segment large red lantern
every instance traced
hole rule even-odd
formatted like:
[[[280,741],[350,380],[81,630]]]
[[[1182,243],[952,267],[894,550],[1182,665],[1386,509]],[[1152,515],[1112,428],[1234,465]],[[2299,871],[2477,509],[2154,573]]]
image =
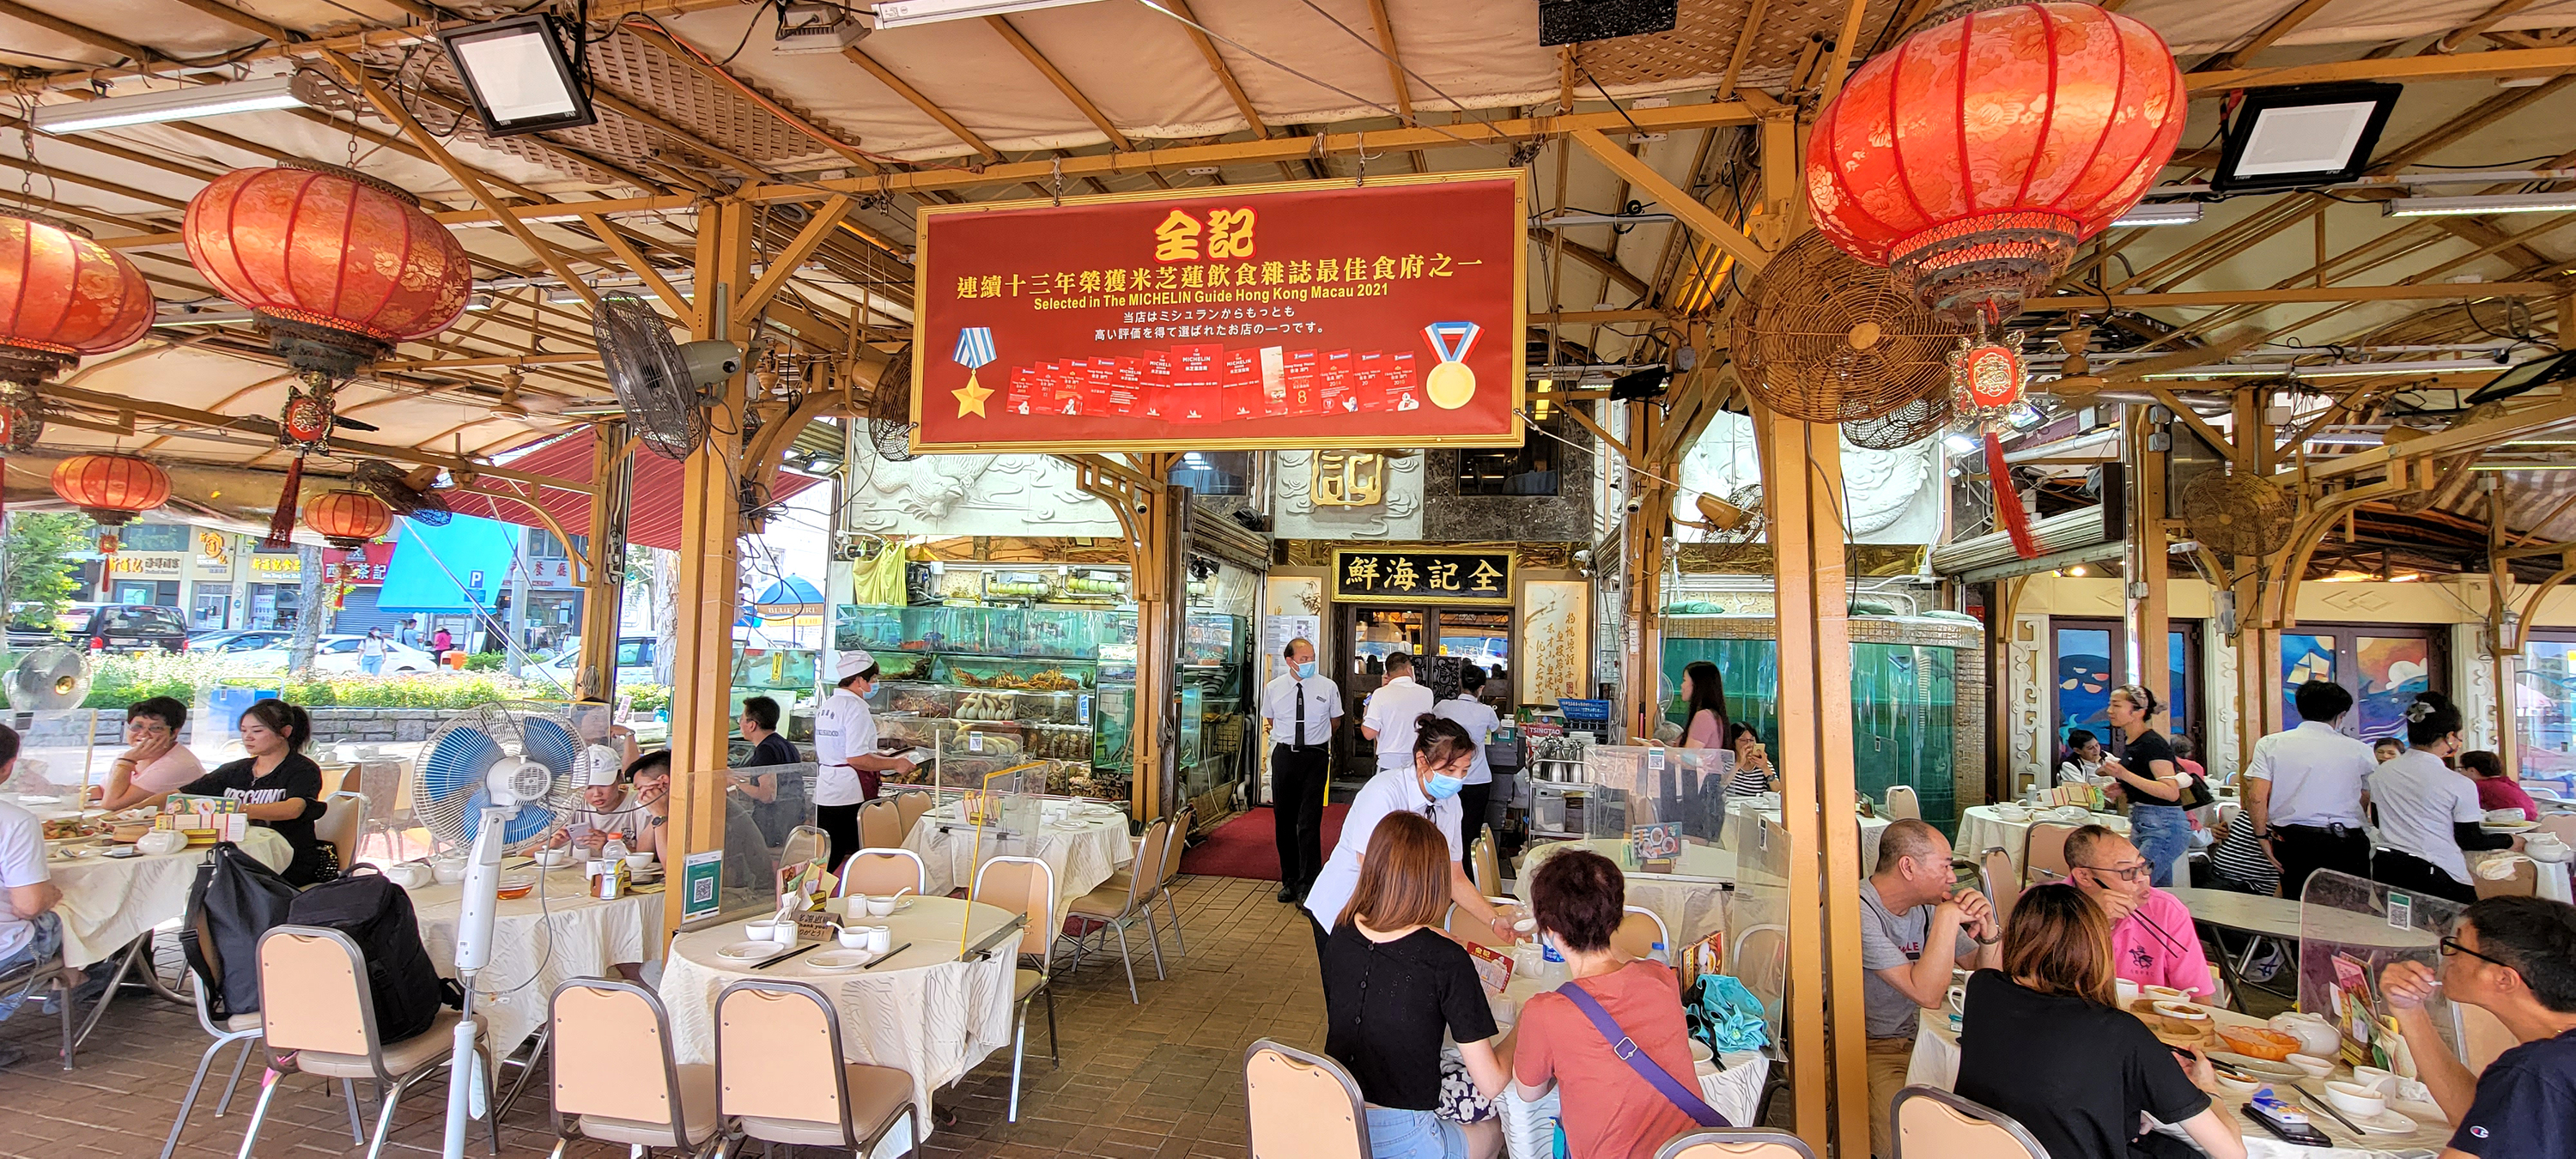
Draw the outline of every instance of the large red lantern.
[[[140,513],[161,506],[170,496],[171,486],[168,476],[157,464],[126,454],[83,454],[69,457],[58,463],[51,475],[52,488],[61,499],[78,507],[95,522],[108,527],[121,526]]]
[[[391,510],[371,493],[352,489],[334,489],[316,497],[303,509],[306,524],[333,546],[346,549],[359,548],[386,533],[392,525]]]
[[[34,385],[86,355],[110,353],[138,342],[148,331],[154,308],[151,292],[136,267],[121,255],[98,244],[73,226],[0,213],[0,381],[22,387]]]
[[[2030,3],[1976,10],[1916,29],[1894,48],[1869,60],[1819,116],[1810,137],[1805,174],[1810,207],[1820,229],[1849,254],[1909,275],[1922,302],[1955,324],[1992,324],[2012,315],[2065,269],[2078,243],[2097,234],[2141,199],[2173,152],[2187,115],[2187,94],[2170,49],[2146,24],[2082,3]]]
[[[268,329],[272,348],[300,372],[303,386],[290,392],[279,422],[280,444],[296,452],[270,526],[269,544],[285,546],[292,530],[304,456],[326,447],[334,421],[333,386],[401,341],[430,337],[453,323],[467,304],[473,280],[467,255],[448,230],[421,210],[415,197],[395,186],[346,169],[309,162],[289,162],[286,167],[238,170],[210,182],[188,204],[183,231],[191,261],[222,293],[252,310]]]

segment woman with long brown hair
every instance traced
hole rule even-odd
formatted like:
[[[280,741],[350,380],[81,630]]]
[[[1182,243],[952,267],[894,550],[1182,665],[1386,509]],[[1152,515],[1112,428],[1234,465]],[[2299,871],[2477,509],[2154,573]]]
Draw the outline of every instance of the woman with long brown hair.
[[[1438,1117],[1443,1033],[1456,1040],[1470,1077],[1486,1099],[1500,1096],[1506,1075],[1493,1046],[1498,1027],[1469,954],[1437,928],[1451,900],[1449,844],[1441,830],[1420,813],[1398,811],[1379,821],[1368,843],[1358,882],[1322,950],[1327,1021],[1326,1052],[1350,1071],[1366,1103],[1374,1159],[1490,1159],[1502,1149],[1499,1127],[1494,1121],[1463,1125]]]
[[[2110,923],[2096,904],[2071,885],[2047,883],[2022,893],[2009,916],[2002,939],[2003,969],[1977,971],[1967,983],[1955,1093],[2014,1117],[2053,1155],[2113,1157],[2188,1156],[2192,1151],[2177,1139],[2140,1130],[2141,1113],[2183,1127],[2210,1159],[2243,1159],[2244,1140],[2205,1090],[2215,1085],[2207,1060],[2165,1047],[2136,1016],[2118,1008]]]

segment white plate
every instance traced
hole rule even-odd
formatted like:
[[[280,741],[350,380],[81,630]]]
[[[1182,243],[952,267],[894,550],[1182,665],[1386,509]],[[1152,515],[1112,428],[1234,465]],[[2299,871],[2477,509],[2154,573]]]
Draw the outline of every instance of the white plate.
[[[2259,1059],[2229,1052],[2211,1051],[2208,1056],[2212,1059],[2232,1065],[2245,1073],[2274,1078],[2301,1080],[2308,1077],[2305,1072],[2287,1063]]]
[[[2438,1106],[2432,1103],[2401,1100],[2390,1104],[2391,1111],[2399,1111],[2421,1122],[2448,1124],[2447,1118]]]
[[[831,971],[854,970],[867,965],[878,956],[866,950],[836,949],[815,954],[805,960],[809,968]]]
[[[770,941],[744,941],[727,945],[717,951],[717,957],[730,960],[758,960],[795,948]]]
[[[2347,1111],[2344,1115],[2352,1121],[2352,1125],[2369,1134],[2403,1135],[2412,1133],[2418,1129],[2418,1123],[2408,1116],[2393,1110],[2385,1110],[2377,1117],[2363,1117]]]
[[[27,806],[34,806],[55,805],[61,803],[62,797],[50,795],[26,795],[16,798],[19,804]]]

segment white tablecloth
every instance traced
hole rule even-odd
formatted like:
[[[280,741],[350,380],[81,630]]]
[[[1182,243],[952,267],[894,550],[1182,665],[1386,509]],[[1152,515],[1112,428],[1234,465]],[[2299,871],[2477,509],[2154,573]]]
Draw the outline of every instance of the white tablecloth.
[[[944,806],[923,815],[906,836],[903,846],[921,856],[927,879],[926,895],[943,896],[961,886],[970,888],[979,865],[996,856],[1033,856],[1047,863],[1054,876],[1059,921],[1072,900],[1092,891],[1133,858],[1134,847],[1123,812],[1085,815],[1061,822],[1073,828],[1057,828],[1058,822],[1041,822],[1032,837],[1003,838],[986,831],[979,843],[976,830],[961,826],[953,806]]]
[[[893,946],[911,945],[871,970],[829,971],[808,964],[818,950],[755,972],[748,962],[719,958],[717,950],[744,939],[744,922],[735,921],[673,938],[659,991],[670,1013],[675,1053],[680,1063],[712,1063],[715,1056],[714,1004],[723,987],[742,978],[789,980],[815,986],[839,1009],[846,1061],[901,1067],[912,1075],[923,1122],[930,1125],[931,1094],[1012,1041],[1017,936],[1005,937],[984,954],[962,961],[959,953],[1007,926],[1015,914],[999,907],[940,897],[925,897],[890,918],[857,920],[890,927]]]
[[[1783,812],[1775,805],[1766,807],[1749,800],[1729,800],[1723,836],[1724,845],[1730,850],[1742,851],[1758,830],[1758,826],[1748,823],[1748,818],[1758,817],[1776,823],[1783,821]],[[1860,842],[1860,874],[1867,877],[1874,867],[1880,841],[1891,822],[1888,818],[1852,814],[1859,826]]]
[[[492,960],[477,977],[476,1011],[485,1017],[495,1051],[506,1053],[544,1024],[554,988],[566,980],[583,977],[616,977],[615,965],[644,963],[662,957],[665,898],[661,893],[631,894],[609,902],[586,896],[583,871],[572,868],[546,874],[529,896],[497,903]],[[453,977],[461,893],[459,885],[429,885],[410,891],[425,949],[442,976]],[[531,868],[510,873],[535,874]]]
[[[1732,891],[1721,883],[1735,879],[1735,852],[1686,841],[1677,876],[1648,874],[1626,867],[1627,842],[1619,838],[1597,838],[1573,842],[1552,842],[1535,846],[1526,854],[1519,873],[1513,878],[1515,895],[1525,902],[1535,868],[1554,852],[1568,848],[1585,848],[1621,863],[1625,879],[1625,903],[1653,910],[1663,921],[1676,954],[1681,947],[1727,928]]]
[[[197,871],[208,851],[202,847],[170,854],[111,859],[100,854],[77,860],[48,857],[49,876],[64,895],[56,910],[63,922],[65,963],[79,968],[113,957],[136,938],[164,922],[185,916],[187,899]]]
[[[2250,1159],[2389,1159],[2393,1156],[2437,1153],[2446,1145],[2452,1126],[2410,1107],[2407,1112],[2420,1126],[2414,1134],[2360,1136],[2321,1110],[2311,1112],[2311,1123],[2340,1145],[2329,1148],[2298,1147],[2285,1143],[2245,1120],[2239,1109],[2251,1095],[2222,1092],[2214,1095],[2227,1122],[2241,1130]],[[1960,1058],[1958,1042],[1944,1011],[1922,1010],[1906,1081],[1950,1090],[1955,1085]],[[2261,1021],[2223,1009],[2212,1010],[2218,1022],[2249,1026]],[[2324,1094],[2322,1080],[2297,1080],[2321,1098]],[[2282,1081],[2275,1091],[2295,1101],[2304,1101]],[[2333,1078],[2350,1080],[2350,1071],[2340,1066]]]
[[[1958,856],[1980,859],[1986,850],[1999,847],[2006,850],[2017,874],[2025,873],[2024,857],[2028,831],[2035,822],[2047,818],[2028,818],[2018,822],[2007,820],[1998,814],[1994,805],[1970,806],[1962,811],[1953,848]],[[2130,829],[2125,817],[2106,813],[2092,815],[2089,820],[2124,834]]]

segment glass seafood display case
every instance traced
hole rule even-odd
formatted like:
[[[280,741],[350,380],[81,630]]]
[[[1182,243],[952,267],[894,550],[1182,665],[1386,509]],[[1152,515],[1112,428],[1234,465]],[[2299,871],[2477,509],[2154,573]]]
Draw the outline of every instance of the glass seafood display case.
[[[955,606],[848,606],[840,609],[835,646],[866,649],[876,658],[882,677],[870,700],[881,740],[903,740],[933,753],[934,759],[902,780],[948,788],[974,788],[985,775],[1029,761],[1045,762],[1048,792],[1124,803],[1130,799],[1132,774],[1127,741],[1133,730],[1133,618],[1127,617],[1123,658],[1107,642],[1118,638],[1117,615],[1104,609]],[[1104,671],[1126,681],[1123,688],[1103,686]]]

